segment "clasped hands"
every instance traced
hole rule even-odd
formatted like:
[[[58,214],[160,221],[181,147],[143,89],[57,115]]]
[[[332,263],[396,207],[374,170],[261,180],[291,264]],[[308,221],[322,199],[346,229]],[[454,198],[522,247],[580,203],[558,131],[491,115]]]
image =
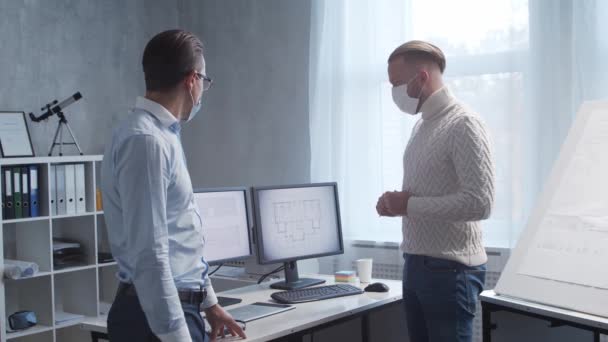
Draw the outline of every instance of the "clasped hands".
[[[409,192],[403,191],[394,191],[390,192],[385,192],[378,200],[376,207],[377,213],[381,216],[392,217],[403,216],[407,216],[407,209],[409,200],[412,196]]]

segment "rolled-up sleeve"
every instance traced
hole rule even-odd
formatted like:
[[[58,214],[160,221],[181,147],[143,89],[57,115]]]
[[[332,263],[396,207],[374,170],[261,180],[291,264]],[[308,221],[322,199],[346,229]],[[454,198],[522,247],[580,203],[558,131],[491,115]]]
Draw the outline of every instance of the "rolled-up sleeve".
[[[202,304],[202,309],[207,309],[217,304],[218,300],[211,283],[211,279],[206,275],[205,276],[205,288],[207,292],[207,296],[205,300]]]

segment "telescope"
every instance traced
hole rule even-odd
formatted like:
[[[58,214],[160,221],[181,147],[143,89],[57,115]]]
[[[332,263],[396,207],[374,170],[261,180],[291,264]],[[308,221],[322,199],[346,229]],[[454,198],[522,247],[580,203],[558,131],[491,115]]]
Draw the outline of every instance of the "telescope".
[[[47,119],[54,114],[62,113],[62,110],[82,98],[81,92],[76,92],[75,94],[58,104],[58,100],[55,100],[41,108],[41,111],[46,111],[38,117],[37,117],[32,113],[30,111],[29,116],[33,122],[39,122]]]
[[[51,156],[54,150],[55,146],[59,145],[59,155],[63,157],[63,145],[75,145],[80,155],[83,155],[82,151],[73,133],[63,112],[64,109],[82,98],[81,92],[76,92],[75,94],[59,103],[55,100],[47,104],[41,108],[42,114],[36,117],[31,111],[29,114],[30,119],[34,122],[39,122],[47,119],[53,115],[57,115],[59,121],[52,144],[49,150],[48,156]],[[65,127],[72,138],[72,142],[64,142],[63,137],[63,128]],[[59,137],[59,142],[56,141]]]

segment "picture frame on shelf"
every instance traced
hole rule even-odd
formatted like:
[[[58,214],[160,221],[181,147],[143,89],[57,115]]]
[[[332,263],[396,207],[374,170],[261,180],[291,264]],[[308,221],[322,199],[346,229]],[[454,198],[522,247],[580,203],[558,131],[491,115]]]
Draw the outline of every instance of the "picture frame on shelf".
[[[35,155],[28,126],[25,117],[25,113],[21,111],[0,111],[0,149],[1,157],[4,158],[35,157]]]

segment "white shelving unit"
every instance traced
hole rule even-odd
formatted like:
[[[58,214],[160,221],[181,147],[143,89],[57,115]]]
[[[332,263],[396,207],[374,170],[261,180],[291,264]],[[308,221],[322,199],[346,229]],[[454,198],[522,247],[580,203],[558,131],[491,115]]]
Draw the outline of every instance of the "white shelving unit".
[[[97,259],[98,252],[109,252],[103,211],[97,211],[96,192],[99,184],[102,156],[89,156],[43,157],[8,159],[0,159],[0,166],[23,165],[37,164],[40,168],[39,191],[41,198],[40,209],[42,217],[6,220],[0,216],[0,285],[0,342],[60,342],[81,340],[83,332],[77,327],[81,320],[57,324],[56,319],[63,312],[80,315],[86,318],[97,317],[106,312],[113,298],[118,282],[115,276],[117,269],[116,263],[99,263]],[[51,216],[49,186],[51,165],[72,163],[85,163],[86,199],[86,213],[71,215]],[[83,247],[86,255],[86,263],[77,267],[54,270],[52,258],[52,237],[62,237],[79,241]],[[36,262],[41,271],[33,277],[16,280],[5,279],[3,275],[4,258]],[[39,322],[37,326],[23,331],[7,333],[5,325],[7,315],[20,310],[31,310],[35,312]]]

